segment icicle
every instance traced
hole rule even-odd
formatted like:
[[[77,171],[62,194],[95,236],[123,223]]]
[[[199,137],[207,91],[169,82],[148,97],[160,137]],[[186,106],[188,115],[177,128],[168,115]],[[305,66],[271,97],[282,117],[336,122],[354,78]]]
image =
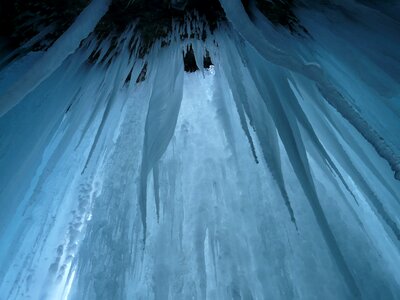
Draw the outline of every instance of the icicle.
[[[243,82],[245,82],[247,78],[245,76],[250,76],[250,74],[243,74],[240,65],[236,63],[240,60],[240,56],[231,54],[235,48],[233,44],[230,40],[224,40],[222,52],[224,54],[221,61],[222,67],[227,69],[228,74],[225,74],[229,81],[229,86],[231,87],[238,110],[244,110],[239,115],[241,119],[243,129],[250,143],[251,149],[256,161],[258,162],[253,143],[246,123],[243,124],[244,115],[244,111],[248,117],[258,136],[261,143],[265,159],[270,170],[278,184],[281,193],[286,205],[292,221],[297,228],[296,222],[292,206],[289,199],[286,189],[281,168],[280,162],[278,142],[274,130],[272,130],[273,124],[269,122],[270,118],[269,112],[265,112],[261,117],[254,117],[253,114],[258,115],[261,109],[261,103],[256,103],[255,99],[249,100]],[[252,107],[253,103],[255,103],[256,107]],[[263,142],[269,142],[268,146]]]
[[[291,116],[285,110],[282,105],[282,101],[279,97],[276,87],[271,84],[273,80],[265,68],[259,65],[253,65],[254,63],[250,61],[249,67],[258,89],[263,96],[274,120],[274,121],[291,163],[312,208],[325,240],[330,249],[332,255],[336,262],[339,269],[346,282],[351,293],[356,297],[360,297],[360,292],[355,280],[347,264],[329,225],[317,194],[314,181],[311,175],[310,167],[303,142],[300,136],[298,126]],[[272,76],[281,76],[278,69]],[[267,89],[261,78],[269,83]],[[248,57],[252,57],[251,52]]]
[[[204,56],[205,58],[204,44],[200,41],[196,39],[192,41],[193,50],[197,66],[204,76],[205,69],[204,71]]]
[[[304,63],[299,59],[287,54],[281,50],[274,47],[268,43],[264,39],[248,17],[240,1],[238,0],[220,0],[228,18],[234,27],[243,37],[248,42],[255,48],[257,52],[270,62],[301,74],[315,81],[325,99],[347,119],[374,147],[379,154],[388,162],[395,174],[395,178],[400,180],[400,154],[395,151],[393,147],[384,140],[377,131],[368,124],[355,109],[334,86],[318,64],[312,63]]]
[[[93,0],[77,18],[71,26],[46,52],[35,64],[31,69],[27,72],[2,95],[0,97],[0,117],[4,115],[38,86],[58,68],[70,54],[74,53],[79,46],[82,40],[86,38],[94,29],[101,18],[107,11],[112,0]]]
[[[134,60],[129,60],[130,55],[127,43],[127,38],[132,34],[132,30],[128,30],[121,38],[122,42],[121,48],[122,48],[121,52],[118,57],[119,63],[115,62],[113,65],[116,71],[115,76],[112,80],[108,79],[111,83],[111,89],[109,93],[110,94],[106,94],[106,104],[103,113],[102,120],[100,124],[84,167],[81,174],[83,174],[89,163],[93,153],[98,143],[100,135],[101,135],[105,125],[111,109],[114,103],[116,95],[124,84],[124,80],[128,75],[133,66]],[[84,133],[81,135],[84,136]]]
[[[145,131],[145,136],[141,172],[140,186],[139,207],[140,205],[144,238],[146,235],[146,225],[147,185],[147,178],[149,173],[154,167],[165,151],[174,133],[182,98],[183,84],[183,61],[179,46],[170,45],[169,48],[161,49],[157,56],[159,61],[157,65],[151,72],[156,72],[154,80],[155,84],[153,88],[146,120]]]

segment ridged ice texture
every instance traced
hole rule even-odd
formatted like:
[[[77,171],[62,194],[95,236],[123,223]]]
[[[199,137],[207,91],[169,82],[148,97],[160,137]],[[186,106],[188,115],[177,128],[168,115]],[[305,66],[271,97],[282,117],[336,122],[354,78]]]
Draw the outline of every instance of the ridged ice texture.
[[[358,299],[398,299],[400,292],[400,185],[393,175],[393,160],[400,152],[400,104],[399,24],[378,10],[351,2],[340,8],[303,9],[298,13],[313,39],[297,37],[272,27],[258,11],[254,10],[250,33],[234,24],[241,11],[226,7],[232,25],[223,26],[203,42],[196,40],[179,41],[179,33],[193,29],[175,27],[167,48],[157,42],[144,60],[134,58],[138,50],[130,29],[123,34],[113,51],[108,51],[110,40],[99,42],[88,38],[70,57],[60,59],[61,66],[49,75],[0,120],[0,299]],[[46,53],[32,52],[0,70],[0,94],[4,94],[29,69],[44,58]],[[189,74],[183,72],[182,54],[191,43],[199,65],[207,49],[214,63],[213,68]],[[371,130],[380,136],[382,146],[391,148],[388,156],[383,155],[367,135]],[[341,106],[324,92],[326,85],[340,95]],[[324,78],[311,77],[301,66],[313,66]],[[87,59],[93,51],[99,52],[97,62],[88,63]],[[135,82],[146,64],[146,81]],[[257,39],[246,35],[257,32]],[[360,119],[368,125],[360,127]]]

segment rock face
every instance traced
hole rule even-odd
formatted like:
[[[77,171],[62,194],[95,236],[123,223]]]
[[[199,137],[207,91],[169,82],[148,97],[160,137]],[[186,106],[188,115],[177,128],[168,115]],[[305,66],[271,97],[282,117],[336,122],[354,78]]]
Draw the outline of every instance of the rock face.
[[[225,15],[218,0],[113,0],[109,11],[96,28],[96,32],[102,36],[106,36],[113,32],[122,32],[135,18],[139,22],[137,27],[142,36],[144,45],[151,44],[155,40],[167,34],[171,29],[172,20],[183,22],[185,15],[196,12],[205,19],[212,30],[225,21]],[[9,47],[16,48],[25,43],[49,25],[54,28],[46,37],[48,43],[36,43],[32,49],[40,49],[45,48],[59,37],[72,23],[79,14],[91,1],[85,0],[79,0],[53,1],[49,0],[31,1],[16,0],[0,2],[0,36],[7,39]],[[298,31],[298,20],[293,12],[294,0],[281,1],[277,0],[270,1],[258,0],[254,2],[257,8],[275,25],[281,25],[293,32]],[[241,0],[247,11],[251,16],[250,0]]]

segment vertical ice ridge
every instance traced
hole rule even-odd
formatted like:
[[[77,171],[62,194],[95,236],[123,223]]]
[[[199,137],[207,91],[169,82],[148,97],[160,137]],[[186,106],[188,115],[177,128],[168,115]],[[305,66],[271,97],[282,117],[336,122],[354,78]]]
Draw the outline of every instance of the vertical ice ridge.
[[[236,145],[235,138],[233,133],[231,116],[228,111],[227,105],[226,92],[223,88],[225,83],[227,79],[222,76],[223,69],[219,69],[219,66],[216,66],[216,70],[214,87],[213,98],[216,103],[216,107],[220,121],[221,123],[227,140],[230,145]],[[235,147],[232,147],[231,152],[232,150],[235,160],[237,157],[237,152]]]
[[[99,73],[103,75],[101,83],[96,91],[95,104],[92,108],[89,119],[86,123],[75,149],[79,147],[89,129],[92,125],[101,110],[102,110],[103,115],[101,124],[104,124],[109,110],[112,104],[116,94],[122,87],[125,79],[129,72],[129,68],[133,66],[135,60],[129,58],[129,52],[127,39],[131,36],[132,32],[131,29],[127,29],[119,40],[116,47],[120,53],[113,57],[115,63],[110,66],[101,61],[100,56],[95,64],[91,67],[90,71],[92,74]],[[94,150],[95,147],[100,134],[101,134],[103,125],[101,125],[95,138],[92,149]],[[110,47],[110,46],[106,39],[99,47]],[[82,172],[82,174],[88,165],[86,163]],[[107,49],[99,50],[107,53]],[[89,162],[91,154],[90,153],[87,162],[88,164]],[[137,49],[133,49],[134,53]]]
[[[360,298],[361,294],[356,282],[347,264],[321,206],[310,171],[305,149],[297,127],[296,121],[287,116],[283,108],[276,90],[272,83],[271,75],[265,69],[265,67],[248,65],[252,70],[254,80],[264,97],[274,119],[275,123],[283,144],[299,181],[313,211],[314,215],[323,234],[324,238],[339,269],[348,286],[350,292],[355,298]],[[259,78],[271,83],[266,88]]]
[[[155,164],[153,168],[153,175],[154,193],[156,209],[157,221],[159,221],[160,215],[160,197],[159,174],[159,169],[157,164]]]
[[[228,63],[229,59],[226,59],[221,62],[227,70],[225,74],[227,77],[236,106],[237,112],[238,113],[242,128],[246,136],[252,153],[254,157],[255,162],[258,163],[258,160],[254,145],[247,123],[244,106],[245,106],[247,96],[244,88],[241,83],[241,75],[240,70],[237,65],[233,66],[237,73],[235,74],[238,78],[238,80],[234,82],[233,75],[233,71],[230,67]],[[235,60],[232,60],[233,65],[234,64]],[[251,119],[251,116],[248,117]]]
[[[278,151],[273,151],[277,144],[277,139],[273,139],[274,134],[273,134],[271,129],[267,129],[269,138],[262,134],[266,131],[261,127],[268,127],[267,116],[263,115],[261,121],[254,118],[251,111],[247,93],[247,91],[242,83],[245,79],[242,67],[238,64],[236,62],[241,60],[241,57],[235,52],[236,56],[231,52],[237,49],[230,40],[224,40],[224,45],[221,49],[221,60],[222,68],[227,69],[226,74],[229,83],[232,90],[237,109],[242,123],[245,122],[246,127],[242,127],[250,143],[251,149],[256,160],[258,162],[257,156],[256,156],[254,144],[251,138],[250,133],[247,127],[247,121],[242,119],[245,119],[244,113],[246,113],[257,135],[261,141],[264,157],[270,170],[278,185],[292,221],[297,229],[297,225],[293,209],[288,196],[286,189],[280,164],[280,159]],[[261,103],[257,103],[258,107],[253,110],[260,110]],[[265,144],[263,140],[270,142],[270,145],[264,146]],[[256,99],[252,99],[251,102],[256,103]],[[244,112],[241,107],[242,105],[244,108]]]
[[[153,88],[146,119],[145,128],[144,144],[141,168],[139,203],[141,214],[143,229],[143,236],[145,241],[147,228],[146,221],[147,211],[146,207],[147,203],[147,179],[150,172],[166,150],[175,130],[181,103],[183,90],[183,63],[180,46],[172,45],[168,48],[160,49],[158,55],[158,64],[155,70],[154,79],[155,85]]]
[[[296,118],[306,131],[310,138],[312,142],[318,150],[319,155],[323,156],[323,159],[328,165],[336,174],[340,179],[342,183],[351,195],[357,203],[357,201],[353,193],[344,179],[343,176],[338,169],[327,152],[325,148],[322,144],[320,140],[317,136],[309,120],[300,105],[296,97],[291,90],[292,88],[291,82],[288,82],[289,78],[280,78],[280,81],[277,75],[277,81],[283,84],[279,87],[279,91],[284,94],[287,101],[282,102],[285,104],[289,102],[289,106],[293,112],[296,116]]]
[[[110,93],[106,97],[106,103],[96,135],[94,138],[93,143],[82,171],[82,175],[88,166],[89,162],[98,143],[109,115],[111,108],[115,101],[116,96],[118,92],[122,87],[124,83],[124,80],[128,75],[130,71],[133,66],[133,60],[129,61],[129,54],[126,48],[126,40],[121,44],[122,52],[117,59],[120,62],[116,62],[113,64],[117,67],[116,70],[115,77],[111,81],[111,89]],[[129,36],[129,33],[126,34]]]

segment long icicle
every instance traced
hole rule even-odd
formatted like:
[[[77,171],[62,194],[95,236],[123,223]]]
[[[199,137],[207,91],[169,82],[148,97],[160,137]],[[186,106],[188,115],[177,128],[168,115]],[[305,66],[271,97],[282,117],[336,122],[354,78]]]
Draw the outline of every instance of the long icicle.
[[[112,0],[93,0],[83,11],[69,28],[44,54],[34,65],[31,69],[22,76],[17,82],[10,86],[0,98],[0,117],[4,115],[21,101],[45,80],[56,70],[60,67],[64,60],[78,49],[82,40],[89,36],[93,31],[100,20],[108,10]]]
[[[248,17],[242,4],[239,0],[220,0],[222,6],[228,18],[238,33],[263,57],[268,61],[276,65],[284,67],[290,70],[303,75],[315,82],[321,94],[327,101],[331,105],[362,134],[363,137],[374,147],[378,154],[388,162],[394,173],[395,179],[400,180],[400,156],[392,146],[382,138],[378,132],[368,124],[349,102],[346,101],[343,96],[333,85],[331,81],[318,64],[312,63],[305,63],[298,59],[273,46],[266,41],[257,28]]]

